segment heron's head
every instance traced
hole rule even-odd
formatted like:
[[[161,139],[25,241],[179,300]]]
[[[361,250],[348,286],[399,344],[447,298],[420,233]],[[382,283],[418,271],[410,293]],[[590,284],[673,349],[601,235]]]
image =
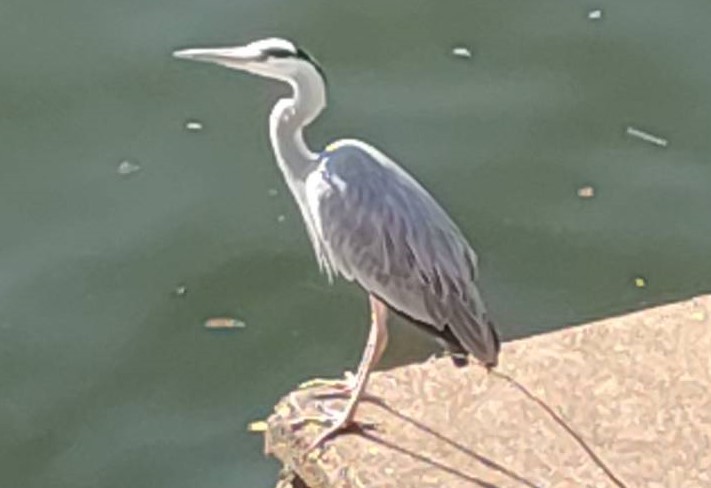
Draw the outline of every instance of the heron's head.
[[[210,48],[201,48],[180,50],[173,53],[176,58],[213,63],[230,68],[248,72],[265,77],[277,79],[288,82],[294,82],[301,75],[316,75],[325,83],[325,77],[322,70],[314,58],[290,41],[278,38],[270,38],[256,41],[243,46]]]

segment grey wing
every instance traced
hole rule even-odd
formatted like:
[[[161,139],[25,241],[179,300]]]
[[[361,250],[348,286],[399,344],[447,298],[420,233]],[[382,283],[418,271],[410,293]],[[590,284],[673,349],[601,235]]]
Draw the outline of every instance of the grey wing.
[[[313,216],[323,257],[332,271],[358,283],[392,307],[416,320],[430,325],[442,331],[447,327],[468,351],[487,364],[495,364],[499,346],[496,332],[487,320],[484,305],[477,288],[476,256],[457,227],[437,203],[417,181],[377,150],[358,141],[343,141],[333,150],[326,153],[317,171],[306,182],[308,205]]]

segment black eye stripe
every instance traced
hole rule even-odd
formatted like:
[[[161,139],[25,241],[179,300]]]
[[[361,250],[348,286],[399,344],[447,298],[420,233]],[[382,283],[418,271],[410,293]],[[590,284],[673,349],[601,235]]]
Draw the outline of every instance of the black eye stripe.
[[[325,82],[326,76],[318,62],[309,54],[301,48],[297,48],[295,52],[287,48],[271,47],[263,51],[263,55],[268,58],[270,57],[283,59],[284,58],[297,58],[308,62],[314,66],[321,75]]]
[[[297,48],[296,56],[300,58],[308,61],[315,65],[317,64],[314,58],[305,51],[300,48]]]
[[[298,54],[288,49],[283,48],[279,48],[273,47],[275,48],[270,48],[263,51],[263,55],[264,54],[269,57],[283,58],[292,57],[298,57]]]

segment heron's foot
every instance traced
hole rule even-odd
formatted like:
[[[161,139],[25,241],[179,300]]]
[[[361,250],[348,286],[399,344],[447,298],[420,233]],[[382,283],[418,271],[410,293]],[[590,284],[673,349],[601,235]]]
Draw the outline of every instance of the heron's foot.
[[[290,419],[287,421],[289,426],[293,429],[300,429],[306,424],[312,423],[317,424],[326,424],[330,425],[334,420],[328,415],[324,414],[317,414],[315,415],[301,415],[296,418]]]
[[[338,412],[324,407],[324,413],[325,423],[330,424],[309,446],[304,452],[305,455],[317,448],[322,447],[327,440],[339,434],[346,432],[359,432],[377,428],[376,424],[372,422],[355,421],[352,414],[348,412]]]
[[[344,379],[327,379],[317,378],[309,380],[300,384],[297,389],[302,390],[315,390],[308,393],[312,398],[319,399],[344,398],[350,398],[354,392],[356,387],[356,378],[354,374],[346,370]],[[364,392],[361,396],[363,400],[375,402],[382,401],[377,397]]]
[[[297,388],[298,390],[313,389],[326,389],[326,394],[333,393],[344,393],[348,394],[353,391],[355,384],[355,376],[350,371],[346,371],[343,379],[333,379],[315,378],[301,383]]]

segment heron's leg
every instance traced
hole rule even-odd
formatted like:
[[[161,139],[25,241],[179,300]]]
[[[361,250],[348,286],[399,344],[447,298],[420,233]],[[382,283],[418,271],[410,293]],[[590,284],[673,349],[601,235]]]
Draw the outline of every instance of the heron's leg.
[[[351,371],[346,371],[344,375],[344,379],[331,379],[317,378],[305,381],[298,386],[298,389],[309,389],[313,388],[324,389],[313,393],[315,397],[332,397],[345,395],[349,395],[355,390],[357,383],[357,377]],[[380,334],[379,338],[376,342],[376,349],[374,350],[372,364],[377,366],[388,344],[388,334],[386,326],[383,326],[383,330]],[[386,316],[382,321],[386,323]],[[387,314],[387,309],[385,309],[384,314]]]
[[[373,356],[373,366],[378,364],[387,346],[388,342],[387,315],[387,306],[376,298],[371,296],[370,298],[372,310],[377,310],[378,315],[376,318],[376,311],[372,312],[373,317],[372,321],[376,323],[377,333],[375,344],[375,348]],[[372,329],[373,325],[371,325],[371,335],[372,333]]]
[[[372,319],[370,332],[362,358],[356,374],[353,389],[344,411],[339,414],[334,423],[311,444],[307,451],[319,446],[326,440],[351,424],[353,420],[359,402],[364,394],[369,376],[376,363],[380,358],[387,343],[387,306],[371,294],[370,301]]]

